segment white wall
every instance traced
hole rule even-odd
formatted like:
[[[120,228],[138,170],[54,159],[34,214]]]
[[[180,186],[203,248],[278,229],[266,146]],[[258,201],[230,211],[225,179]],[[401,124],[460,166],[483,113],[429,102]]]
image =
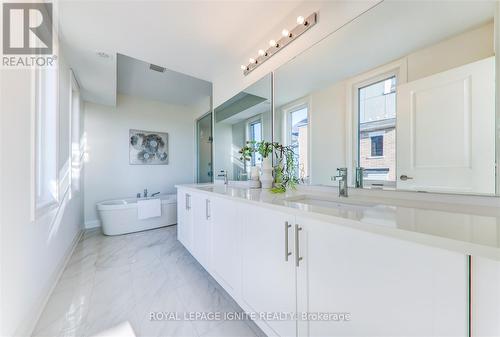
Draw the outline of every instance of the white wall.
[[[87,227],[98,226],[98,216],[96,210],[96,203],[103,200],[128,197],[135,197],[138,192],[142,193],[145,187],[149,192],[176,193],[174,184],[191,183],[195,181],[195,166],[193,154],[195,150],[195,109],[191,107],[171,105],[158,101],[154,101],[126,95],[118,95],[116,107],[107,106],[85,102],[85,130],[87,141],[84,187],[85,193],[85,222]],[[129,165],[129,129],[136,129],[169,133],[168,140],[169,160],[168,165]]]
[[[346,155],[345,151],[346,147],[345,141],[346,133],[346,91],[345,82],[341,82],[323,90],[317,91],[311,95],[310,120],[310,184],[332,184],[330,177],[336,175],[336,168],[346,166]]]
[[[412,53],[407,56],[408,80],[409,82],[463,65],[477,61],[494,55],[494,25],[493,21],[473,29]]]
[[[26,336],[30,335],[52,288],[55,284],[62,269],[82,228],[83,220],[83,199],[81,193],[77,191],[66,195],[57,209],[34,221],[31,220],[33,191],[34,172],[31,158],[34,154],[34,143],[31,136],[31,128],[34,122],[32,118],[32,100],[34,96],[32,89],[32,75],[30,70],[9,70],[1,69],[0,73],[1,93],[1,130],[0,134],[1,162],[1,240],[1,253],[0,257],[1,275],[0,302],[1,316],[0,336]],[[60,168],[69,158],[69,97],[71,90],[69,86],[69,70],[60,52],[60,95],[61,99],[59,112],[60,132],[64,138],[59,147],[59,158]],[[81,182],[75,179],[74,186],[78,186]]]
[[[226,170],[228,178],[234,177],[233,166],[233,160],[232,160],[234,151],[232,143],[233,143],[232,134],[233,133],[231,124],[221,123],[216,123],[214,130],[214,140],[213,144],[214,158],[214,180],[221,179],[217,177],[221,169]]]

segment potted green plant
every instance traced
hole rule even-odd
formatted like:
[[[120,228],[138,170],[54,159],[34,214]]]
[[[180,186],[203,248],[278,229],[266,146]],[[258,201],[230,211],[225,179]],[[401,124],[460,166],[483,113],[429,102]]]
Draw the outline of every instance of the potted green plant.
[[[259,153],[262,157],[261,175],[260,178],[262,184],[262,188],[270,188],[272,193],[282,193],[291,188],[295,188],[299,180],[296,176],[296,154],[291,146],[285,146],[278,143],[264,142],[248,141],[245,146],[239,150],[241,160],[245,162],[250,160],[254,153]],[[275,157],[275,168],[272,167],[272,153]]]

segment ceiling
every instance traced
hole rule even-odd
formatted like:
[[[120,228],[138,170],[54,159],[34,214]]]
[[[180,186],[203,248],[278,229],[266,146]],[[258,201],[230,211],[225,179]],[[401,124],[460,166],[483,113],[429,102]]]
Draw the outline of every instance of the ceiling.
[[[142,97],[177,105],[199,105],[211,96],[212,87],[211,83],[203,80],[170,70],[166,69],[162,72],[155,71],[150,69],[150,64],[118,53],[117,58],[117,89],[118,93]]]
[[[275,75],[275,106],[279,106],[305,96],[314,91],[324,88],[337,82],[398,59],[412,52],[481,25],[493,19],[496,3],[491,1],[385,1],[380,4],[276,70]]]
[[[60,1],[58,10],[59,32],[65,57],[75,73],[85,100],[111,105],[116,103],[117,54],[122,54],[211,82],[218,73],[230,66],[236,69],[247,59],[249,46],[255,46],[269,38],[269,30],[288,16],[302,1]],[[111,57],[105,58],[97,56],[96,52],[105,52]]]

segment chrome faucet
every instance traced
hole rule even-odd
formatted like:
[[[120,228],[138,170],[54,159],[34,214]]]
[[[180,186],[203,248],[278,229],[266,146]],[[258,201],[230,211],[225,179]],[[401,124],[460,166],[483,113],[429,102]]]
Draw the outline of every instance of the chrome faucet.
[[[143,194],[144,198],[147,198],[148,196],[148,190],[146,189],[144,189],[144,193]]]
[[[225,170],[221,170],[217,177],[224,177],[224,184],[227,185],[228,183],[227,171]]]
[[[332,176],[330,180],[335,181],[339,180],[339,197],[348,197],[347,173],[347,168],[337,168],[337,174],[336,176]]]
[[[355,172],[356,176],[355,177],[355,187],[358,188],[363,188],[364,186],[364,168],[362,167],[356,167]]]
[[[155,196],[160,194],[160,192],[156,192],[152,194],[151,193],[151,197],[155,197]]]

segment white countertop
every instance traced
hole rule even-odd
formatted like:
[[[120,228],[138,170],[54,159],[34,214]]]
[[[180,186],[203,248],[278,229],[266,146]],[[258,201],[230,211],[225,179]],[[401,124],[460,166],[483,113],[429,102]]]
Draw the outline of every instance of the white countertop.
[[[249,189],[230,185],[212,184],[177,185],[177,188],[191,189],[197,192],[259,205],[300,216],[351,227],[357,229],[450,250],[474,256],[480,256],[500,261],[500,207],[445,203],[421,200],[395,199],[362,195],[356,195],[340,199],[336,194],[336,189],[329,189],[328,192],[300,189],[282,194],[274,194],[262,189]],[[304,202],[304,197],[312,202]],[[330,207],[333,203],[338,206]]]

